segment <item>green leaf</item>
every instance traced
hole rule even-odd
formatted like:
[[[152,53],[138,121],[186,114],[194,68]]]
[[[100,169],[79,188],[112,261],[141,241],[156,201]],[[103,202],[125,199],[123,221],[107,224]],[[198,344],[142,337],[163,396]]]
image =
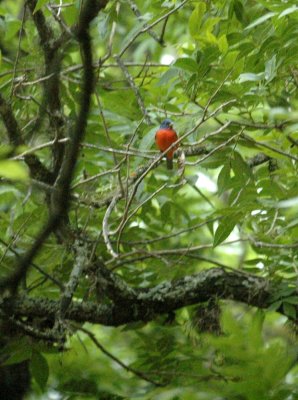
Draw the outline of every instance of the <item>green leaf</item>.
[[[277,205],[278,208],[286,208],[298,206],[298,196],[293,198],[289,198],[286,200],[280,201]]]
[[[122,400],[122,397],[115,397],[108,392],[100,391],[100,396],[98,396],[97,382],[91,379],[92,377],[89,379],[81,376],[79,380],[74,376],[73,378],[69,379],[60,386],[59,391],[60,389],[64,392],[69,393],[75,393],[75,397],[66,397],[73,400],[80,398],[81,399],[92,399],[96,398],[106,400]]]
[[[277,301],[273,303],[268,307],[268,310],[273,311],[275,311],[279,309],[282,304],[282,301]]]
[[[229,69],[229,68],[233,68],[239,54],[239,51],[229,51],[231,52],[227,53],[224,59],[224,66]]]
[[[104,39],[106,38],[109,33],[108,26],[110,15],[108,14],[103,13],[99,13],[97,20],[97,26],[98,32],[101,38]]]
[[[26,337],[17,340],[13,340],[8,343],[1,351],[1,359],[5,361],[0,362],[3,365],[10,365],[17,364],[23,361],[30,359],[32,354],[32,349],[28,340]]]
[[[244,30],[248,30],[253,28],[263,23],[269,19],[276,15],[276,13],[274,12],[269,12],[256,20],[252,23],[246,27],[245,26]]]
[[[169,68],[165,73],[161,75],[160,79],[157,81],[156,86],[164,86],[168,84],[169,82],[175,80],[173,79],[177,79],[178,71],[176,68]]]
[[[212,236],[214,235],[214,222],[208,222],[207,225],[207,227]]]
[[[259,81],[263,79],[264,79],[264,72],[256,74],[254,73],[244,73],[240,75],[238,79],[239,83],[241,83],[251,81]]]
[[[32,375],[39,386],[40,386],[41,390],[44,390],[48,379],[49,373],[49,367],[47,361],[43,355],[40,352],[34,351],[33,352],[30,365]]]
[[[226,148],[222,150],[215,153],[200,164],[206,168],[217,168],[223,166],[221,165],[225,165],[227,159],[229,159],[231,150],[228,148]]]
[[[284,301],[283,304],[283,309],[285,314],[292,319],[296,319],[296,307],[292,304]]]
[[[73,6],[67,7],[62,8],[62,14],[65,21],[68,25],[74,25],[77,21],[80,10],[80,8],[75,5],[77,4],[73,3]],[[100,17],[100,14],[99,15]]]
[[[237,19],[241,22],[243,22],[244,18],[244,8],[242,2],[238,0],[234,0],[233,5],[233,10],[235,14]]]
[[[193,72],[197,72],[198,70],[198,66],[196,62],[191,58],[190,58],[184,57],[186,58],[180,58],[174,63],[174,67],[188,71]]]
[[[172,223],[171,213],[172,209],[171,203],[170,201],[166,201],[162,206],[160,209],[160,213],[161,219],[164,224],[171,223]]]
[[[6,23],[4,18],[0,18],[0,37],[4,37],[6,28]],[[0,7],[0,15],[4,17],[7,14],[5,10]]]
[[[28,180],[29,176],[26,166],[21,163],[17,161],[9,160],[0,160],[0,176],[12,180],[19,180],[23,181]]]
[[[266,62],[265,67],[265,77],[266,81],[270,82],[271,80],[275,78],[276,74],[276,55],[274,55],[271,59]]]
[[[224,54],[228,51],[229,47],[226,35],[225,34],[223,35],[219,38],[217,42],[219,50]]]
[[[284,302],[296,305],[298,304],[298,296],[293,296],[286,298],[284,301]]]
[[[241,182],[244,184],[246,184],[249,178],[253,177],[252,176],[251,170],[247,164],[243,159],[241,155],[237,152],[233,152],[232,156],[231,157],[231,166],[233,170],[235,175],[235,179],[237,182]]]
[[[230,162],[227,162],[223,167],[220,172],[218,176],[217,184],[218,188],[218,195],[220,195],[226,190],[229,188],[231,181],[230,172],[231,168],[230,166]]]
[[[211,33],[212,29],[213,31],[214,26],[220,22],[220,18],[218,17],[212,17],[214,18],[209,18],[205,21],[204,25],[204,29],[206,32],[207,33]]]
[[[20,20],[12,19],[8,19],[6,22],[5,40],[7,40],[7,41],[13,38],[19,30],[21,26],[21,22]]]
[[[254,346],[255,347],[259,348],[263,345],[262,332],[263,325],[265,317],[265,313],[261,310],[257,310],[252,319],[252,323],[251,323],[249,328],[248,335]]]
[[[279,19],[294,12],[298,11],[298,7],[295,5],[293,6],[288,8],[281,12],[279,16],[278,15],[278,19]]]
[[[35,13],[43,7],[48,1],[49,0],[38,0],[36,4],[35,8],[33,12],[33,14]]]
[[[147,150],[151,148],[155,142],[154,140],[156,131],[158,129],[155,127],[151,129],[150,129],[143,137],[140,142],[139,147],[140,150]]]
[[[199,2],[196,6],[196,7],[192,13],[189,20],[189,29],[191,36],[195,37],[198,33],[200,29],[202,19],[206,11],[206,4],[203,2]]]
[[[123,39],[121,46],[123,48],[125,48],[136,34],[142,29],[143,25],[141,22],[137,22],[129,31],[126,31],[127,34],[126,35]]]
[[[215,232],[213,246],[214,247],[218,246],[221,243],[228,237],[234,228],[237,223],[239,222],[240,215],[238,212],[237,214],[231,215],[228,216],[223,218],[220,222]]]

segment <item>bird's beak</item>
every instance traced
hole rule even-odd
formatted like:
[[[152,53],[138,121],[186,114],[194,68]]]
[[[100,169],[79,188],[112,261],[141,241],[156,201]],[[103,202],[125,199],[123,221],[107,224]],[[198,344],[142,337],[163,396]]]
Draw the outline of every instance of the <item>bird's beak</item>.
[[[169,126],[171,129],[173,128],[173,124],[172,122]]]

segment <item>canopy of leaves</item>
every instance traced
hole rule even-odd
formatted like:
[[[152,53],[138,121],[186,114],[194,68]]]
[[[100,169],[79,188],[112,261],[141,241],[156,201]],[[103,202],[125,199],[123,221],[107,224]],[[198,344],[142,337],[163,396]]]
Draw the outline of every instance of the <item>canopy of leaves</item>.
[[[5,0],[0,2],[0,203],[1,317],[0,388],[10,366],[29,365],[32,382],[26,399],[119,399],[294,400],[298,394],[297,346],[294,338],[297,319],[298,215],[298,8],[296,0],[132,1]],[[173,170],[167,170],[164,156],[156,149],[154,138],[157,129],[164,118],[171,118],[180,139]]]

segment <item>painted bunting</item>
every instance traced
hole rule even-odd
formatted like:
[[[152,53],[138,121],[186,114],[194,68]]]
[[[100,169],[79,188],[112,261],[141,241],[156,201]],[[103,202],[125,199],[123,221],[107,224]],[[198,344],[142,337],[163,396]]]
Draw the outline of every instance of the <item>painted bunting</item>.
[[[164,152],[171,144],[175,142],[178,138],[177,134],[173,128],[173,122],[169,119],[165,119],[161,124],[155,135],[155,141],[157,146],[161,152]],[[175,151],[178,147],[178,145],[176,145],[166,153],[167,163],[167,168],[169,169],[173,169],[173,156]]]

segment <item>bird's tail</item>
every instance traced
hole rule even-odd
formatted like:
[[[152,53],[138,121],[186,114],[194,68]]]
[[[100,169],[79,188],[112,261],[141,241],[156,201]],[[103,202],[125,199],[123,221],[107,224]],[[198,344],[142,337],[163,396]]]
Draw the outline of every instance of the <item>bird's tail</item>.
[[[173,170],[173,159],[168,157],[167,158],[167,169],[171,170],[172,168]]]

